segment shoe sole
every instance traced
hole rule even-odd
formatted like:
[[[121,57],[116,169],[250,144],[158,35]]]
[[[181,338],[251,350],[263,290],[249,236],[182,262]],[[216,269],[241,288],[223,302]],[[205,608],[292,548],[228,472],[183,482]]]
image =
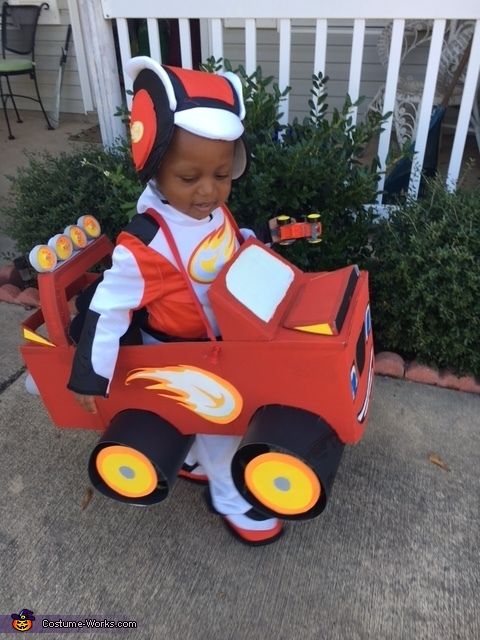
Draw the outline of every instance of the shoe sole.
[[[270,537],[258,540],[253,540],[247,537],[250,532],[242,529],[238,528],[227,520],[224,514],[222,514],[216,510],[212,502],[210,493],[208,486],[204,494],[204,499],[210,512],[214,514],[222,517],[222,521],[230,534],[237,540],[248,546],[265,546],[276,541],[284,534],[285,528],[284,524],[280,522],[278,531]],[[260,531],[252,531],[252,535],[257,535],[263,533]],[[240,533],[244,531],[246,535]]]
[[[227,529],[235,539],[250,547],[266,546],[275,542],[284,534],[285,529],[282,523],[279,523],[279,530],[273,535],[267,538],[256,540],[247,537],[240,532],[244,531],[248,536],[250,533],[236,527],[223,516],[222,520]],[[251,534],[264,533],[255,531]]]
[[[181,469],[178,473],[178,477],[193,483],[197,484],[208,485],[208,477],[203,475],[197,475]]]

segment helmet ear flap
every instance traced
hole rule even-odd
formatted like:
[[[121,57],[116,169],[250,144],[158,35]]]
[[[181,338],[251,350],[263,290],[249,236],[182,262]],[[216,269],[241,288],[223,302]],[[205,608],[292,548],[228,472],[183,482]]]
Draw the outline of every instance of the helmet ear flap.
[[[167,91],[162,81],[156,73],[149,69],[143,69],[136,78],[133,85],[134,95],[132,103],[130,123],[131,145],[132,155],[135,168],[141,180],[144,184],[154,176],[160,162],[166,152],[174,131],[174,114],[170,107]]]

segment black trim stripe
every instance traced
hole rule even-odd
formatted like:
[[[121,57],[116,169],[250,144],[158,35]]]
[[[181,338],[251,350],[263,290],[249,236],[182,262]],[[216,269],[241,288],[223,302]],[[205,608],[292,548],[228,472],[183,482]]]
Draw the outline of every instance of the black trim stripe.
[[[89,309],[86,314],[85,321],[80,340],[75,353],[73,363],[70,379],[67,385],[67,388],[77,393],[89,395],[96,395],[107,396],[108,379],[96,373],[93,368],[92,361],[92,350],[99,314]]]
[[[359,273],[358,268],[354,266],[349,277],[349,279],[345,288],[344,294],[334,321],[336,328],[339,334],[342,329],[343,325],[357,282],[359,278]]]
[[[365,363],[365,353],[366,349],[365,338],[365,324],[363,323],[357,342],[356,349],[356,362],[358,370],[360,376],[362,375]]]

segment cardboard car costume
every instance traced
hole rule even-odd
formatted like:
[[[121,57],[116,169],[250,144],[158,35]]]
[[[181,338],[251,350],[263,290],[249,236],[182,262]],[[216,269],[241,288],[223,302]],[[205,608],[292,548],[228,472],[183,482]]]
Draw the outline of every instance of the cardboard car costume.
[[[367,424],[373,377],[373,343],[368,291],[368,275],[354,267],[323,273],[303,273],[256,240],[248,240],[211,286],[209,294],[221,332],[222,340],[173,342],[155,345],[122,345],[108,398],[97,400],[98,414],[86,414],[66,387],[75,350],[68,332],[71,318],[68,300],[99,276],[87,270],[112,252],[112,245],[104,235],[51,272],[38,274],[41,307],[25,321],[22,355],[53,421],[58,427],[99,429],[104,432],[90,459],[90,474],[94,484],[106,495],[134,504],[154,504],[168,497],[195,433],[244,435],[231,466],[236,487],[249,501],[264,512],[284,518],[307,519],[323,511],[345,445],[359,441]],[[48,338],[37,331],[45,323]]]
[[[208,289],[208,297],[218,325],[220,338],[208,331],[208,339],[175,341],[150,345],[126,339],[120,347],[107,398],[97,398],[97,414],[85,413],[67,387],[76,349],[71,333],[70,301],[99,277],[89,269],[112,254],[113,246],[103,235],[38,277],[41,307],[24,322],[23,358],[55,425],[64,428],[90,428],[104,431],[89,460],[89,474],[94,485],[104,494],[127,503],[149,505],[163,501],[169,494],[196,433],[244,436],[232,461],[232,474],[236,487],[249,503],[267,515],[287,519],[305,519],[317,516],[326,505],[345,444],[353,444],[361,438],[368,419],[373,378],[373,345],[367,274],[352,266],[332,272],[304,273],[257,240],[249,238],[228,261]],[[218,108],[225,121],[224,135],[236,140],[234,178],[246,170],[247,156],[241,133],[242,104],[238,79],[212,79],[207,88],[197,82],[197,72],[162,67],[148,59],[132,60],[135,96],[132,108],[132,143],[134,163],[143,181],[147,181],[165,153],[174,127],[201,126],[203,136],[208,134],[210,110]],[[45,324],[47,337],[38,331]]]

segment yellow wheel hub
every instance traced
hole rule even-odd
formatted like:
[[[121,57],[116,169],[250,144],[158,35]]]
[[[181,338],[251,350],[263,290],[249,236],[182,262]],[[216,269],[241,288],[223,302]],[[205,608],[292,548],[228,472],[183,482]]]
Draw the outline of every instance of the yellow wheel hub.
[[[245,478],[246,486],[259,502],[276,512],[285,515],[295,515],[304,513],[311,509],[318,501],[321,494],[321,484],[312,469],[303,462],[292,455],[274,452],[270,452],[253,458],[247,465],[245,471]]]
[[[109,488],[123,496],[133,498],[138,498],[146,496],[153,492],[159,483],[156,471],[152,463],[144,454],[130,447],[119,445],[113,445],[102,448],[96,457],[95,465],[101,478]]]

